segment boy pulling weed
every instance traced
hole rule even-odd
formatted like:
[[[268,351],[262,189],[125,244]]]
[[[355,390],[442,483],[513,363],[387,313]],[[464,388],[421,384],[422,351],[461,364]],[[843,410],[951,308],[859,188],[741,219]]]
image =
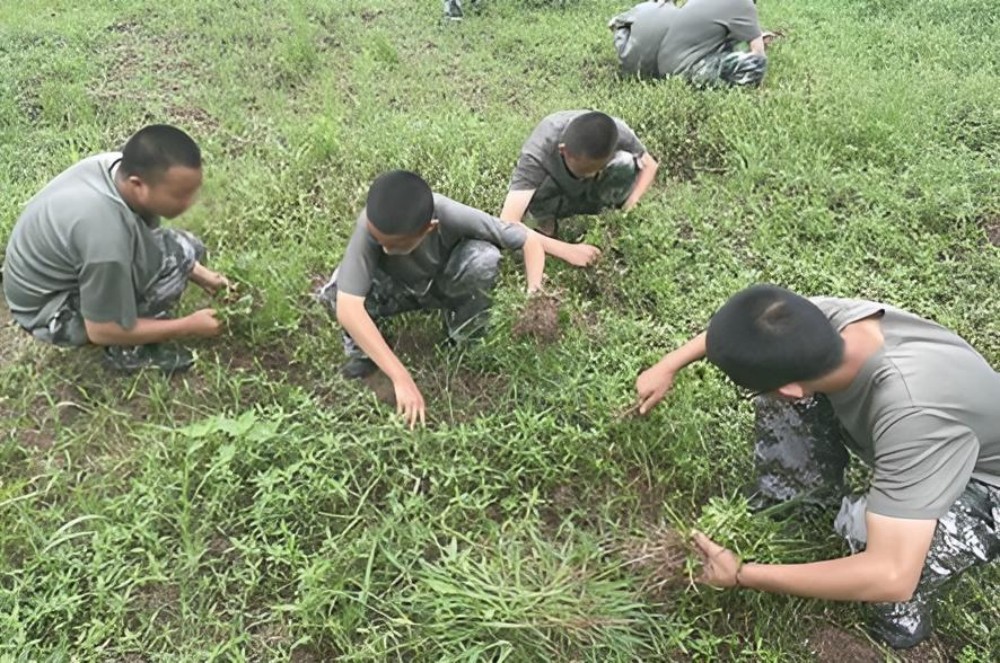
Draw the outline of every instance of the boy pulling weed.
[[[406,311],[442,309],[446,336],[455,343],[482,335],[486,328],[492,292],[499,274],[500,249],[523,250],[528,293],[535,293],[541,286],[546,256],[537,234],[523,226],[504,223],[495,217],[432,192],[426,182],[415,173],[397,170],[380,175],[372,184],[341,263],[326,284],[319,289],[317,298],[344,328],[344,346],[349,359],[342,371],[349,378],[362,378],[380,368],[393,382],[398,412],[403,415],[410,427],[425,421],[425,402],[411,375],[385,341],[378,325],[387,318]]]
[[[596,214],[607,208],[633,209],[654,181],[658,165],[625,121],[594,111],[574,110],[557,112],[543,119],[536,127],[523,145],[500,216],[503,221],[521,224],[526,214],[538,225],[545,252],[579,268],[591,264],[600,256],[600,249],[588,244],[569,244],[558,239],[558,220],[580,214]]]
[[[756,500],[761,507],[794,499],[836,504],[842,494],[849,449],[874,470],[867,497],[844,497],[834,526],[857,554],[843,558],[804,564],[744,564],[737,556],[699,533],[694,539],[706,559],[704,581],[720,587],[742,587],[806,597],[871,603],[873,634],[895,648],[913,647],[931,634],[931,609],[944,584],[967,569],[1000,558],[1000,377],[979,353],[955,333],[908,312],[874,302],[819,297],[807,299],[775,286],[757,285],[734,295],[711,319],[708,329],[640,375],[636,383],[641,413],[646,413],[668,393],[678,370],[705,357],[754,398],[757,411]]]

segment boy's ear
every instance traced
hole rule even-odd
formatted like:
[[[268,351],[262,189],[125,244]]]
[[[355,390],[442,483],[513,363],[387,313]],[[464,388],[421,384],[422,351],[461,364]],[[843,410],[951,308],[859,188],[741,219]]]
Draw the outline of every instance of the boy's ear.
[[[423,233],[424,237],[432,232],[436,231],[439,225],[439,219],[432,219],[425,228]]]

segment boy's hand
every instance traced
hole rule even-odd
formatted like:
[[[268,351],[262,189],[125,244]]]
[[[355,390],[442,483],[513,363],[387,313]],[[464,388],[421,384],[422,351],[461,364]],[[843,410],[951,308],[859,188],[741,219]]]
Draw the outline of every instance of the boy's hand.
[[[738,585],[741,565],[740,559],[731,551],[712,541],[701,532],[696,531],[692,534],[694,542],[697,547],[702,560],[702,573],[699,582],[717,587],[728,588]]]
[[[664,398],[666,394],[672,387],[675,373],[671,371],[665,371],[656,365],[640,374],[636,381],[636,389],[639,405],[639,414],[644,415]]]
[[[407,375],[393,383],[396,401],[397,413],[403,416],[411,430],[415,427],[418,419],[421,425],[425,425],[425,405],[423,397],[411,376]]]
[[[200,269],[196,276],[198,285],[211,294],[214,295],[220,292],[227,292],[235,287],[224,275],[199,265]]]
[[[219,297],[224,304],[236,304],[244,294],[237,283],[230,282],[225,277],[221,277],[224,282],[213,294]]]
[[[591,265],[597,261],[601,255],[601,251],[596,247],[589,244],[582,243],[573,245],[571,252],[567,257],[566,262],[577,267],[586,267]]]
[[[216,312],[214,309],[207,308],[198,310],[186,317],[188,334],[192,336],[201,337],[214,337],[220,335],[223,327],[221,322],[216,316]]]

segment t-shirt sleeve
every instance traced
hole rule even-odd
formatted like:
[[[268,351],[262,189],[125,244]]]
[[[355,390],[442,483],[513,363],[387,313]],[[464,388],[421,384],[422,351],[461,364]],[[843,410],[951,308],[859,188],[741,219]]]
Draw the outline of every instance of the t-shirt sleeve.
[[[853,300],[825,297],[810,297],[809,301],[818,307],[837,330],[841,331],[848,325],[870,317],[882,314],[886,311],[886,306],[880,303],[861,300]]]
[[[115,322],[125,329],[133,329],[138,317],[138,304],[132,274],[132,250],[128,233],[107,233],[108,217],[89,215],[80,219],[73,227],[70,240],[77,257],[81,314],[85,320],[97,323]]]
[[[359,223],[350,239],[342,260],[338,268],[336,281],[338,292],[361,297],[366,297],[371,288],[373,276],[378,262],[379,250],[378,244],[370,240],[370,236],[365,228]]]
[[[538,189],[544,181],[547,175],[540,159],[533,153],[526,151],[522,151],[520,155],[511,178],[509,189],[511,191],[522,191]]]
[[[629,152],[638,157],[644,155],[647,151],[645,147],[631,128],[623,120],[615,119],[619,135],[618,140],[617,149]]]
[[[902,416],[887,426],[875,439],[874,474],[868,500],[868,511],[884,516],[911,519],[938,519],[947,513],[970,480],[979,452],[979,441],[971,429],[944,413],[932,410],[920,410]]]
[[[115,322],[128,331],[135,326],[138,317],[136,297],[131,275],[131,265],[122,261],[87,261],[81,267],[79,279],[80,289],[80,308],[83,318],[88,321],[98,323]]]
[[[527,229],[521,224],[507,223],[485,212],[449,199],[440,199],[437,203],[437,210],[439,221],[443,226],[439,230],[451,236],[457,241],[468,238],[486,241],[502,249],[517,250],[522,248],[527,238]]]
[[[761,36],[763,31],[760,26],[756,7],[751,0],[737,0],[731,17],[726,23],[726,27],[735,41],[749,42]]]

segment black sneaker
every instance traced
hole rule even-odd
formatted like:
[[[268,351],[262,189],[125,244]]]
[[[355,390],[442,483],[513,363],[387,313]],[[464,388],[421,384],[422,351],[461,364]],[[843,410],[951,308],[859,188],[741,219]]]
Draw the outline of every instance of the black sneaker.
[[[194,356],[189,350],[172,344],[150,344],[135,346],[109,346],[104,349],[104,364],[112,370],[127,373],[134,373],[146,368],[155,368],[168,375],[187,371],[194,363]]]
[[[344,365],[341,370],[342,375],[349,379],[361,379],[367,377],[375,372],[378,367],[372,360],[366,357],[351,357]]]
[[[929,607],[920,599],[902,603],[891,603],[869,604],[870,614],[869,630],[875,639],[894,649],[910,649],[932,636],[932,621]]]

